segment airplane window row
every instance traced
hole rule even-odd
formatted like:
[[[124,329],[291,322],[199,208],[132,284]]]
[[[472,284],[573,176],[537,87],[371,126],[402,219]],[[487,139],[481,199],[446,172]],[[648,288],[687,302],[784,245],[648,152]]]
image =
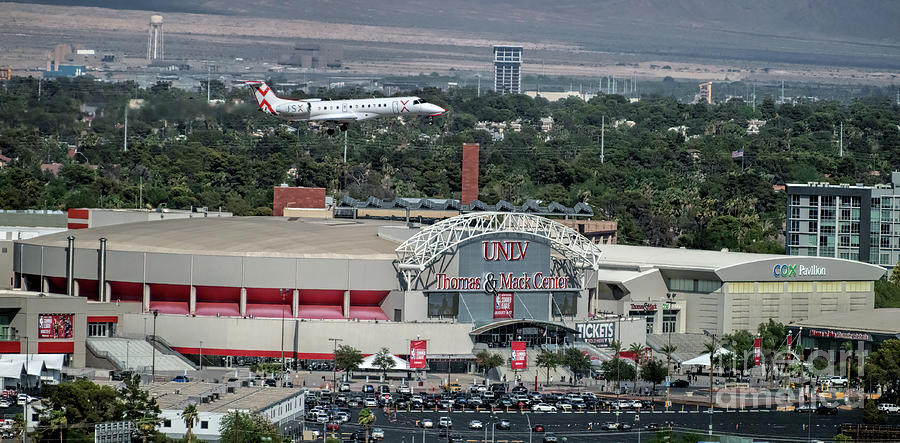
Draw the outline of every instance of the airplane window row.
[[[330,106],[326,106],[324,107],[317,107],[318,110],[327,110],[332,109],[336,110],[339,109],[339,106],[335,106],[329,107]],[[367,108],[365,107],[371,108],[373,104],[369,104],[367,105],[358,105],[357,108]],[[376,107],[387,107],[387,105],[385,104],[376,104]],[[417,104],[423,101],[419,100],[421,101],[414,102],[414,104]],[[348,108],[353,108],[353,105],[349,105]]]

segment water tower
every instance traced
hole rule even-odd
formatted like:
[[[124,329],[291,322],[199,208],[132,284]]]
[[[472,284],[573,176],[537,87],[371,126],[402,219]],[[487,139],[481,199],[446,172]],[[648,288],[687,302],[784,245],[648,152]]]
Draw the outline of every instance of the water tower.
[[[153,60],[164,59],[164,46],[163,23],[163,17],[160,15],[152,15],[150,18],[147,51],[147,62],[149,63]]]

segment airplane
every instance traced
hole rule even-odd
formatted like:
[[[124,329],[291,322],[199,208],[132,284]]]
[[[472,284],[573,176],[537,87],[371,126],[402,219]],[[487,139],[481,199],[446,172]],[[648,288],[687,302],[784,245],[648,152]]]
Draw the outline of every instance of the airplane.
[[[417,97],[391,97],[366,99],[324,100],[316,98],[298,100],[279,98],[264,81],[244,81],[246,85],[253,88],[260,111],[288,121],[314,121],[338,124],[341,131],[347,131],[347,123],[382,117],[409,115],[440,116],[448,110]],[[334,128],[328,128],[327,132],[330,136],[335,132]]]

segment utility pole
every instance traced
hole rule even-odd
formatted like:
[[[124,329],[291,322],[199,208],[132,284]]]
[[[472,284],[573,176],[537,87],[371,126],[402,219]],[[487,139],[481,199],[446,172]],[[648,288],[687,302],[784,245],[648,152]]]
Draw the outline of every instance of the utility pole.
[[[155,381],[155,356],[156,352],[155,343],[157,339],[156,332],[156,321],[158,314],[158,310],[153,310],[153,342],[151,342],[152,350],[152,380]]]
[[[785,104],[784,89],[784,80],[782,80],[781,85],[781,104],[783,105]]]
[[[605,159],[604,151],[605,147],[605,114],[601,119],[601,155],[600,153],[601,164],[603,164]]]
[[[344,131],[344,151],[343,162],[346,163],[347,161],[347,145],[348,147],[347,140],[347,131]]]
[[[124,117],[125,122],[124,123],[124,151],[127,152],[128,150],[128,111],[129,104],[130,103],[126,102]]]
[[[843,133],[842,120],[840,123],[839,145],[839,156],[843,158]]]
[[[208,71],[207,76],[207,103],[209,103],[211,98],[210,93],[210,67],[208,63],[207,64]]]
[[[336,350],[337,342],[343,341],[342,339],[338,338],[329,338],[328,340],[332,341],[333,343],[333,384],[332,389],[335,389],[334,385],[336,385]]]

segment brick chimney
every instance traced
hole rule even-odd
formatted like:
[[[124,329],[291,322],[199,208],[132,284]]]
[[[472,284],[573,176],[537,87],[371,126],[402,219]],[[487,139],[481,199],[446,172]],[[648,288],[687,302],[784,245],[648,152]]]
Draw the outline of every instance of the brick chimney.
[[[476,143],[463,143],[462,170],[462,181],[461,204],[469,204],[478,197],[479,165],[479,152],[480,144]]]

